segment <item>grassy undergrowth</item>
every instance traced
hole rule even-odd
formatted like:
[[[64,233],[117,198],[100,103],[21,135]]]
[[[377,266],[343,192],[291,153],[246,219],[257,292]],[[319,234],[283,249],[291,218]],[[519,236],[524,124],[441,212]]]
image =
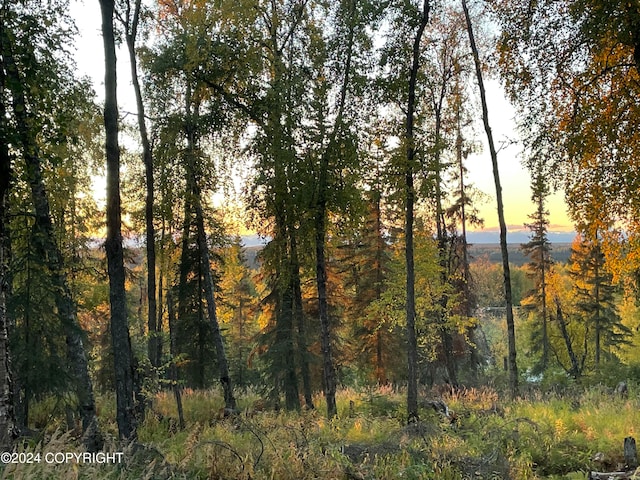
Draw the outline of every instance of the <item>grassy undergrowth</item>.
[[[636,395],[620,399],[603,390],[594,389],[572,398],[540,397],[512,402],[501,400],[493,390],[471,390],[442,398],[453,412],[450,419],[435,412],[425,400],[419,425],[406,426],[403,394],[388,389],[362,390],[343,389],[338,396],[339,417],[331,421],[325,419],[323,399],[319,396],[314,400],[318,410],[298,413],[255,411],[256,394],[247,394],[240,399],[239,406],[243,413],[235,418],[217,418],[223,404],[219,391],[185,391],[183,397],[186,425],[184,431],[177,428],[177,414],[172,394],[162,392],[154,398],[152,410],[139,427],[138,443],[124,447],[118,446],[115,440],[116,425],[104,420],[114,418],[114,398],[104,397],[98,402],[102,426],[107,435],[106,451],[123,451],[121,464],[77,463],[73,461],[56,463],[9,464],[3,467],[2,478],[22,478],[161,479],[166,478],[243,480],[256,479],[294,480],[323,479],[513,479],[520,480],[544,478],[585,479],[589,470],[608,471],[617,469],[622,461],[622,446],[625,436],[636,436],[640,427],[640,401]],[[45,402],[34,410],[34,416],[48,415],[49,421],[43,438],[22,444],[17,451],[38,454],[81,451],[78,440],[68,433],[62,434],[61,425],[51,420],[51,405]],[[599,452],[599,464],[591,459]]]

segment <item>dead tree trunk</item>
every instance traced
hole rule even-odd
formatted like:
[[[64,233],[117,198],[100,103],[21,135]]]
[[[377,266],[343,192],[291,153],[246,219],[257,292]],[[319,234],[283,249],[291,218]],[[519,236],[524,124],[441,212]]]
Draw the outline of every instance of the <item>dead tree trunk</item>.
[[[577,356],[574,351],[570,336],[568,331],[566,322],[564,318],[560,302],[557,296],[555,299],[557,316],[556,314],[556,320],[560,329],[563,340],[564,340],[568,355],[570,360],[571,366],[568,373],[570,374],[572,378],[577,379],[581,373],[581,368]]]

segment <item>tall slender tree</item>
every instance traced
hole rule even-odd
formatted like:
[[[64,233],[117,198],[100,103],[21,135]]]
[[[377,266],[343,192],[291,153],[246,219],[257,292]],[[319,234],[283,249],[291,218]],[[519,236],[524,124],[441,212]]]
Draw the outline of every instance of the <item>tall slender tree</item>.
[[[414,246],[414,207],[416,194],[414,182],[416,151],[414,125],[415,120],[417,78],[420,69],[421,45],[423,35],[429,20],[431,5],[429,0],[424,0],[422,8],[418,13],[419,19],[412,47],[412,62],[409,72],[407,105],[405,131],[406,153],[406,163],[404,173],[405,185],[405,250],[406,272],[406,322],[408,349],[408,375],[407,408],[408,418],[410,422],[418,419],[417,378],[418,359],[416,327],[415,285]]]
[[[552,267],[551,250],[551,244],[548,239],[547,230],[549,223],[548,217],[549,213],[545,204],[550,189],[548,179],[541,168],[534,173],[532,180],[532,200],[536,208],[535,213],[528,215],[532,222],[526,225],[531,231],[530,241],[521,246],[522,251],[531,259],[527,265],[528,273],[534,280],[534,289],[530,296],[537,314],[541,317],[540,334],[541,332],[542,354],[539,369],[543,372],[548,366],[550,350],[550,346],[548,326],[549,315],[547,302],[548,276]]]
[[[475,39],[472,22],[466,0],[462,0],[462,6],[464,11],[471,48],[475,65],[477,81],[481,100],[483,123],[487,137],[492,164],[492,168],[496,193],[497,210],[500,229],[500,243],[502,258],[507,329],[509,381],[511,396],[515,398],[518,394],[518,376],[516,356],[515,324],[514,319],[510,268],[508,255],[507,238],[507,230],[504,213],[504,207],[497,155],[492,132],[488,116],[488,107],[483,78],[483,69]]]
[[[6,79],[12,100],[12,110],[16,126],[15,138],[25,163],[26,178],[30,187],[32,203],[35,215],[33,226],[34,249],[39,257],[44,259],[47,271],[56,289],[55,304],[66,336],[67,352],[70,367],[73,373],[83,426],[83,438],[86,448],[92,452],[102,448],[102,438],[98,427],[92,386],[86,354],[83,343],[82,332],[78,324],[76,308],[64,269],[62,253],[56,242],[49,201],[44,181],[41,153],[34,128],[37,124],[33,110],[27,86],[34,81],[23,76],[11,33],[3,27],[1,41]],[[35,50],[26,50],[22,59],[33,70],[40,68]]]
[[[326,234],[327,230],[328,197],[330,185],[330,169],[334,169],[335,157],[341,153],[338,142],[345,137],[345,121],[344,117],[349,87],[353,77],[352,68],[352,60],[354,55],[356,30],[358,22],[357,16],[358,12],[355,0],[349,0],[339,3],[338,17],[345,25],[337,24],[337,30],[342,34],[340,39],[344,41],[344,51],[341,68],[342,80],[339,90],[334,122],[328,136],[325,149],[320,156],[317,175],[317,188],[314,196],[315,204],[314,222],[315,232],[316,266],[316,282],[318,294],[318,309],[321,327],[321,341],[323,357],[323,375],[328,418],[332,418],[337,415],[337,407],[335,397],[337,382],[332,350],[327,288]]]
[[[9,133],[7,121],[7,108],[5,104],[5,88],[6,81],[4,60],[5,55],[0,43],[0,449],[7,451],[12,450],[16,423],[13,405],[13,388],[11,370],[11,354],[9,346],[9,328],[11,321],[7,307],[10,291],[9,261],[10,251],[10,243],[8,215],[9,197],[12,175],[11,160],[9,152]],[[6,8],[4,4],[0,10],[0,38],[4,38]]]
[[[128,326],[125,284],[125,274],[121,224],[120,169],[120,151],[118,143],[118,120],[116,58],[114,23],[115,0],[100,0],[105,61],[105,92],[104,119],[106,142],[107,210],[107,237],[105,243],[107,258],[110,289],[111,323],[111,332],[114,361],[116,393],[116,415],[120,439],[131,440],[136,437],[136,420],[134,412],[134,365]]]
[[[155,367],[160,366],[162,343],[160,338],[161,324],[158,320],[156,277],[156,250],[154,216],[154,201],[155,195],[153,153],[146,123],[145,109],[139,77],[136,43],[138,35],[141,12],[141,0],[134,0],[133,6],[130,0],[126,0],[124,7],[124,12],[116,12],[124,27],[125,39],[128,49],[132,83],[136,99],[138,126],[143,152],[143,161],[145,172],[146,195],[145,200],[145,237],[147,261],[147,297],[148,301],[147,324],[149,337],[148,342],[148,354],[151,364]]]

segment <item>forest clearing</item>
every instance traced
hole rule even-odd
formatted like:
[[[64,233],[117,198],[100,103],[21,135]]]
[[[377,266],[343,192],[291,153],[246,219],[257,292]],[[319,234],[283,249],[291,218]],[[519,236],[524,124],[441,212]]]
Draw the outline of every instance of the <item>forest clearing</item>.
[[[0,0],[0,478],[185,479],[627,479],[639,477],[636,444],[640,419],[640,4],[629,0],[103,0]],[[473,246],[473,236],[493,229],[496,245]],[[508,232],[525,230],[526,241],[509,243]],[[479,178],[489,178],[491,192],[476,187]],[[552,241],[571,231],[570,245]],[[496,125],[507,126],[509,137],[498,135]]]

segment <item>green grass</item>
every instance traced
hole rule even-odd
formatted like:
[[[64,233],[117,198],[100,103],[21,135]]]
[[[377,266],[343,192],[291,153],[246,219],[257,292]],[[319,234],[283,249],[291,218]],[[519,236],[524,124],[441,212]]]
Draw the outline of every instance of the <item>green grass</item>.
[[[98,402],[101,424],[107,435],[107,450],[124,452],[125,462],[120,465],[33,464],[4,466],[1,478],[50,478],[125,479],[129,478],[250,479],[374,479],[378,480],[415,479],[584,479],[590,470],[611,471],[622,461],[622,446],[625,436],[636,436],[640,427],[640,402],[637,397],[619,399],[598,388],[570,398],[553,397],[507,402],[490,389],[472,390],[444,398],[456,420],[452,422],[426,406],[421,412],[422,424],[410,428],[405,425],[404,394],[384,389],[343,389],[337,396],[339,417],[330,421],[324,417],[324,399],[319,395],[314,398],[317,410],[292,413],[251,410],[259,395],[250,392],[240,399],[239,406],[244,413],[236,418],[222,418],[217,414],[224,404],[218,390],[197,391],[185,390],[183,397],[186,426],[181,432],[177,427],[177,414],[172,393],[160,393],[154,398],[152,411],[139,426],[138,445],[120,447],[115,442],[114,403],[112,397],[101,397]],[[48,420],[44,436],[39,442],[22,445],[21,451],[41,453],[79,451],[79,440],[61,432],[63,422],[55,420],[56,404],[48,401],[34,408],[34,416]],[[596,463],[592,459],[597,452],[604,454],[605,463]]]

